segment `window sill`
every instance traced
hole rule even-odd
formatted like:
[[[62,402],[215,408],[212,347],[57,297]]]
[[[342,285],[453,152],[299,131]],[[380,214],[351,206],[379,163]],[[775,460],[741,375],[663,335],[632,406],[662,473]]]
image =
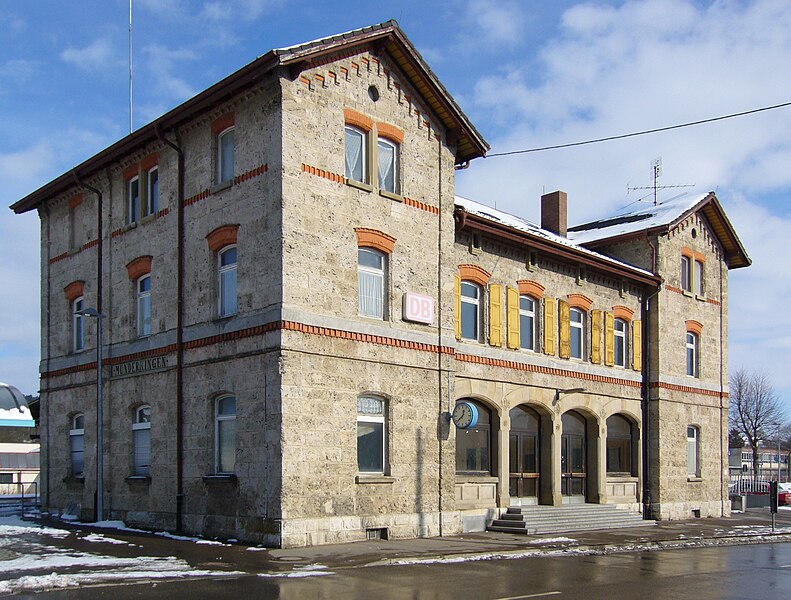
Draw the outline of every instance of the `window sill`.
[[[156,219],[156,213],[152,213],[141,218],[139,222],[140,225],[142,225],[152,221]]]
[[[456,483],[498,483],[500,478],[494,477],[488,474],[462,473],[456,473]]]
[[[687,482],[690,483],[698,483],[703,481],[703,477],[698,477],[688,476],[687,478]]]
[[[682,295],[687,297],[692,298],[694,297],[691,291],[683,290],[682,291]]]
[[[232,313],[234,314],[224,315],[220,315],[215,317],[214,320],[216,322],[226,321],[231,319],[237,316],[238,313]]]
[[[85,481],[84,476],[78,476],[68,475],[62,479],[63,482],[69,484],[78,484],[83,485]]]
[[[138,227],[138,222],[136,221],[131,223],[127,223],[123,228],[123,232],[127,232],[134,229]]]
[[[135,475],[131,475],[126,477],[126,481],[130,483],[141,483],[150,484],[151,480],[150,476]]]
[[[700,301],[701,302],[706,302],[706,298],[704,295],[700,295],[696,294],[695,296],[696,300]]]
[[[380,189],[379,194],[380,196],[388,199],[400,202],[404,202],[403,196],[395,193]]]
[[[233,183],[233,179],[229,179],[229,180],[216,184],[210,188],[210,193],[215,194],[223,191],[232,187]]]
[[[238,480],[236,474],[217,474],[213,475],[204,475],[202,478],[205,484],[221,484],[225,483],[236,484]]]
[[[368,192],[372,192],[373,188],[371,185],[346,178],[346,184],[351,187],[352,187]]]
[[[396,478],[389,476],[374,474],[369,475],[367,474],[360,474],[355,477],[355,483],[360,484],[392,484],[396,482]]]

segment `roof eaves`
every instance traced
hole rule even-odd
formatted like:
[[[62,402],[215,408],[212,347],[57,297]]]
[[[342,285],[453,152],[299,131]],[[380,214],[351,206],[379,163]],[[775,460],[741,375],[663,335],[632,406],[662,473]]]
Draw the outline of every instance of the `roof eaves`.
[[[515,241],[519,240],[530,246],[547,251],[572,261],[580,262],[601,270],[629,278],[638,282],[656,287],[661,284],[662,279],[655,275],[638,267],[634,267],[622,262],[581,247],[577,248],[572,246],[555,242],[550,239],[529,233],[466,211],[463,207],[456,208],[464,213],[464,222],[472,226]]]

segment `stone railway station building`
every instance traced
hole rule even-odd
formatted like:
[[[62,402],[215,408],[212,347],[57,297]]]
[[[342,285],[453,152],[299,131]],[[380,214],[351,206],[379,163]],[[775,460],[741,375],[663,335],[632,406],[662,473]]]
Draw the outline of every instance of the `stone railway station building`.
[[[707,193],[568,229],[564,192],[544,195],[540,226],[454,195],[454,172],[487,152],[487,144],[394,21],[294,47],[273,50],[12,205],[13,211],[40,213],[42,292],[41,436],[43,506],[93,519],[97,484],[97,319],[83,314],[90,307],[102,314],[104,516],[142,526],[290,547],[383,537],[439,536],[483,529],[510,505],[610,504],[657,519],[729,515],[727,435],[727,271],[750,263],[716,196]]]

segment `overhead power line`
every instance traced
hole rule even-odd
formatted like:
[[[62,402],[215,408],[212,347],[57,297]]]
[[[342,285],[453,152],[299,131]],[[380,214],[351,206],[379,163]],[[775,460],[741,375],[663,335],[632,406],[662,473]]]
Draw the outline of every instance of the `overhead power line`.
[[[791,106],[791,102],[783,103],[736,113],[675,125],[612,136],[583,141],[549,146],[488,154],[486,157],[504,156],[537,152],[549,150],[566,148],[591,144],[650,134],[660,132],[688,127],[734,118],[785,107]]]

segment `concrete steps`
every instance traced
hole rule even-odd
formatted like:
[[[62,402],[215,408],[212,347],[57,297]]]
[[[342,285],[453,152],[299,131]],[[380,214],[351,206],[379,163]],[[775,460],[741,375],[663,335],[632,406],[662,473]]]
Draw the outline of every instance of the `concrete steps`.
[[[498,519],[494,520],[487,530],[492,531],[526,535],[543,534],[648,526],[655,525],[654,521],[644,520],[640,514],[617,509],[615,505],[601,504],[574,504],[576,505],[511,507]]]

